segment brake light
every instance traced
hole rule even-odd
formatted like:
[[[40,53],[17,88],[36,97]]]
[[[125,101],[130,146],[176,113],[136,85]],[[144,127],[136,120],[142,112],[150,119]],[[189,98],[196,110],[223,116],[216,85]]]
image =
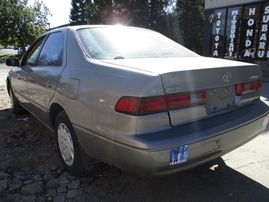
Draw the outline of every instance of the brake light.
[[[236,95],[238,96],[246,94],[261,89],[262,85],[262,80],[260,79],[252,82],[244,83],[236,84],[235,87]]]
[[[180,94],[163,96],[145,97],[146,98],[133,97],[125,96],[120,98],[115,107],[115,110],[122,113],[134,115],[140,115],[151,114],[165,111],[177,109],[197,105],[204,104],[206,100],[206,93],[205,91],[201,91],[199,92],[193,92],[186,94]]]
[[[164,96],[156,96],[152,97],[141,98],[137,97],[121,97],[117,104],[116,105],[115,109],[116,111],[128,114],[135,115],[139,115],[150,114],[160,112],[167,111],[167,104]]]

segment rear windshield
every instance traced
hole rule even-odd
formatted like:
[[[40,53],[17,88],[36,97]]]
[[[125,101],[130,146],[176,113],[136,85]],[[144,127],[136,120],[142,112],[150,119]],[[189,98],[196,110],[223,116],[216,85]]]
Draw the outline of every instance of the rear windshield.
[[[124,59],[147,58],[156,58],[179,57],[194,57],[198,55],[175,42],[164,36],[156,32],[148,30],[132,28],[116,26],[114,27],[90,28],[86,28],[77,30],[78,37],[83,47],[86,52],[91,58],[98,59]]]

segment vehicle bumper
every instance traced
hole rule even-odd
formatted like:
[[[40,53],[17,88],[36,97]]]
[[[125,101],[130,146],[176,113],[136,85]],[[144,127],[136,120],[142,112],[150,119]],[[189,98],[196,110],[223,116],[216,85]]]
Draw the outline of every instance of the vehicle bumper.
[[[232,112],[212,118],[199,121],[193,123],[171,128],[171,129],[150,134],[134,135],[134,145],[143,145],[143,148],[140,148],[115,142],[114,143],[115,156],[117,157],[117,163],[120,168],[143,175],[156,176],[166,175],[193,168],[199,165],[223,155],[246,143],[254,138],[265,130],[268,120],[268,106],[261,101],[256,101],[255,103]],[[182,148],[187,145],[187,153],[186,162],[181,163],[171,164],[171,150]]]

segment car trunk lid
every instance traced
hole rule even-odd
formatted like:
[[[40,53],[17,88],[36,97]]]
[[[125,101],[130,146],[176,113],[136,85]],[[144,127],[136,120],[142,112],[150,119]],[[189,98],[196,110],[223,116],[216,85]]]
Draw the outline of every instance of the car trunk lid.
[[[220,59],[200,57],[188,57],[184,58],[147,59],[139,60],[119,60],[113,61],[114,64],[123,65],[129,67],[146,71],[158,73],[162,79],[164,91],[166,95],[168,103],[168,107],[171,125],[174,126],[209,117],[224,113],[230,110],[233,110],[242,104],[244,99],[250,101],[258,97],[260,93],[256,93],[246,96],[243,100],[243,96],[236,96],[235,91],[235,85],[241,83],[247,83],[261,79],[261,75],[260,66],[253,64],[240,62]],[[174,107],[169,107],[169,102],[175,104],[175,102],[183,97],[184,100],[182,106],[176,110]],[[203,102],[204,93],[207,101]]]

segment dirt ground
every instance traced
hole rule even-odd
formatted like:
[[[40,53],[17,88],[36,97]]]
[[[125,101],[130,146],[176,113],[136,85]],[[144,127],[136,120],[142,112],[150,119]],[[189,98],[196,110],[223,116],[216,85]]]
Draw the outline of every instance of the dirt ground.
[[[0,86],[0,124],[1,132],[0,130],[1,160],[1,165],[5,164],[2,162],[6,162],[6,166],[12,169],[27,167],[32,167],[38,172],[42,172],[47,169],[53,165],[60,165],[61,163],[57,151],[55,139],[53,133],[45,127],[36,119],[28,113],[18,116],[14,116],[10,108],[10,101],[4,86]],[[4,153],[7,156],[3,156]]]

